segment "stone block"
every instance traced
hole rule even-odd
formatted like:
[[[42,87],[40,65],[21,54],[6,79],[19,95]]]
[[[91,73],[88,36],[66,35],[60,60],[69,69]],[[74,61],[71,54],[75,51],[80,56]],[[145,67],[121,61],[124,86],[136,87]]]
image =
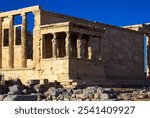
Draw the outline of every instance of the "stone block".
[[[79,94],[83,93],[83,90],[81,89],[75,89],[77,90],[73,90],[74,95],[75,94]]]
[[[99,99],[100,95],[97,93],[94,94],[94,99]]]
[[[66,90],[69,95],[72,95],[73,94],[73,90],[70,88],[69,88]]]
[[[76,94],[76,98],[86,99],[85,98],[85,94],[81,93],[83,94]]]
[[[97,87],[97,92],[99,95],[102,94],[103,90],[100,86],[98,89]]]
[[[29,89],[24,89],[23,91],[22,89],[22,94],[27,94],[25,95],[30,94],[33,92]]]
[[[72,94],[71,97],[71,98],[75,98],[76,96],[76,94]]]
[[[57,88],[56,91],[60,94],[62,94],[64,90],[61,88]]]
[[[72,94],[71,94],[67,92],[63,92],[62,95],[66,98],[70,98]]]
[[[61,94],[58,94],[60,95],[56,98],[59,100],[63,100],[64,98],[65,97]]]
[[[147,93],[147,94],[150,99],[150,91],[148,92]]]
[[[92,100],[94,97],[94,95],[90,93],[85,95],[87,99],[88,98],[90,100]]]
[[[107,93],[103,93],[103,95],[102,93],[100,97],[102,101],[108,100],[109,99],[109,95]]]
[[[24,88],[23,86],[15,85],[14,86],[10,86],[9,89],[8,95],[9,94],[21,94],[21,93]]]
[[[95,87],[88,87],[85,89],[83,89],[83,93],[86,94],[93,94],[94,96],[94,92],[95,93],[97,88]]]
[[[38,96],[36,95],[25,95],[27,96],[23,95],[9,95],[2,100],[4,101],[37,101]]]
[[[55,87],[51,87],[47,90],[48,91],[43,94],[47,94],[53,96],[58,96],[59,95],[59,91],[57,91]]]

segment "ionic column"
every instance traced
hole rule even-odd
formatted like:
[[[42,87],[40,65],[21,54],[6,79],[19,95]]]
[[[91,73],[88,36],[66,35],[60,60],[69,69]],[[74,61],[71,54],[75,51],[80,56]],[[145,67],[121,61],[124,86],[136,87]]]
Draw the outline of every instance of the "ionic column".
[[[52,48],[53,58],[56,58],[57,56],[57,40],[56,33],[53,34],[52,44]]]
[[[21,55],[22,59],[21,60],[21,64],[22,68],[26,68],[27,66],[27,59],[26,54],[27,56],[26,52],[27,54],[26,50],[26,46],[27,32],[27,25],[26,14],[25,14],[20,15],[22,16],[22,23],[21,36]]]
[[[82,35],[80,34],[78,35],[77,44],[77,58],[82,58],[82,52],[81,51],[82,43],[81,39]]]
[[[0,18],[0,68],[2,68],[2,18]]]
[[[66,40],[65,47],[66,53],[66,57],[71,57],[72,56],[71,53],[71,44],[70,33],[68,32],[66,32],[66,38],[65,42]]]
[[[14,29],[13,20],[13,16],[9,16],[9,67],[12,68],[14,67]]]

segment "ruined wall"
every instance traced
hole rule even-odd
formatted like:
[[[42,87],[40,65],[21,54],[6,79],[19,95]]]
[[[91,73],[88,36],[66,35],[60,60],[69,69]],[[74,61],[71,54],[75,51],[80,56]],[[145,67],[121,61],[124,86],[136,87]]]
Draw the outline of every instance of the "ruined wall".
[[[105,38],[102,42],[102,59],[104,63],[104,67],[106,76],[113,77],[117,77],[132,78],[139,78],[143,79],[144,75],[144,69],[143,65],[144,63],[144,59],[143,40],[144,36],[142,34],[138,33],[135,32],[135,33],[129,31],[114,29],[107,29],[105,33]]]

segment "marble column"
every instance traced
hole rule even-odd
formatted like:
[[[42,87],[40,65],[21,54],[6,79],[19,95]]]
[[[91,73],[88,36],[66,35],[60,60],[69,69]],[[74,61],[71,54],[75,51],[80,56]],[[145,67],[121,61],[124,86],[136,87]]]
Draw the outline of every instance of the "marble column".
[[[2,68],[2,18],[0,18],[0,68]]]
[[[27,33],[27,23],[26,14],[24,13],[25,14],[21,14],[22,18],[22,22],[21,35],[21,52],[22,56],[21,54],[22,59],[20,60],[22,60],[21,63],[22,68],[26,68],[27,66],[27,56],[26,52],[27,54],[26,50],[27,46],[26,48]]]
[[[82,58],[82,51],[81,53],[82,43],[81,39],[82,35],[80,34],[78,35],[77,44],[77,58]]]
[[[67,57],[71,57],[71,45],[70,32],[66,32],[66,39],[65,42],[66,40],[65,44],[66,56]]]
[[[13,19],[14,21],[13,16],[9,16],[9,67],[12,68],[14,67],[14,26],[13,21]]]
[[[57,56],[57,40],[56,33],[53,34],[52,45],[52,50],[53,58],[56,58]]]
[[[42,48],[41,50],[42,47],[41,40],[42,42],[41,37],[41,27],[40,29],[41,24],[40,20],[41,16],[41,12],[40,11],[42,10],[37,10],[32,12],[34,15],[34,21],[33,36],[33,68],[37,70],[40,70],[41,68],[42,54],[41,56]]]

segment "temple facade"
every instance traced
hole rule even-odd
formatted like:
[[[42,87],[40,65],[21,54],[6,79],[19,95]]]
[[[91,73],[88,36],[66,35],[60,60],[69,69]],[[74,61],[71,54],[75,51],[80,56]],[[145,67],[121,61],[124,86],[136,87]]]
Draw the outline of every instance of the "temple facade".
[[[42,10],[39,6],[35,6],[7,12],[0,13],[0,73],[3,79],[12,79],[19,78],[25,83],[31,80],[38,80],[42,81],[47,80],[50,82],[57,81],[66,86],[89,85],[116,84],[125,83],[129,84],[137,82],[141,83],[142,82],[144,83],[148,81],[145,77],[149,75],[148,69],[149,67],[147,62],[147,68],[144,72],[144,60],[148,60],[146,61],[149,62],[148,54],[146,51],[144,54],[144,38],[146,35],[147,41],[147,47],[148,44],[150,29],[148,24],[143,25],[139,25],[133,28],[133,26],[119,27],[101,23],[95,22],[73,17],[55,13],[50,12]],[[30,24],[29,17],[27,17],[28,13],[32,13],[34,15],[33,20],[34,22],[33,33],[29,33],[28,28]],[[21,23],[16,25],[15,24],[14,19],[17,15],[21,17]],[[146,52],[147,53],[147,59],[143,58]]]

